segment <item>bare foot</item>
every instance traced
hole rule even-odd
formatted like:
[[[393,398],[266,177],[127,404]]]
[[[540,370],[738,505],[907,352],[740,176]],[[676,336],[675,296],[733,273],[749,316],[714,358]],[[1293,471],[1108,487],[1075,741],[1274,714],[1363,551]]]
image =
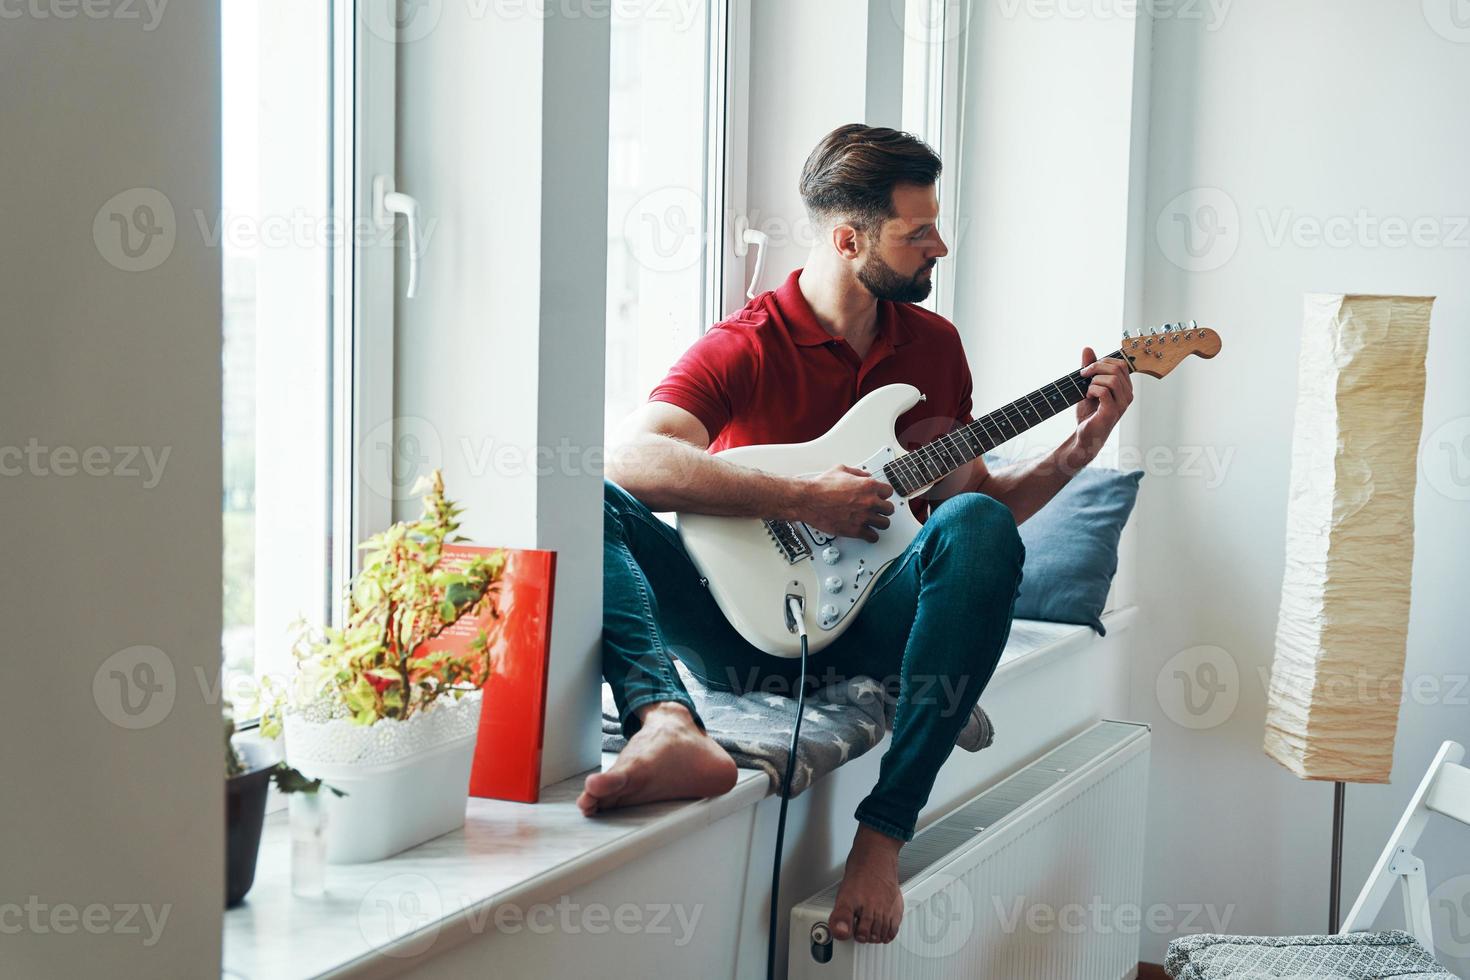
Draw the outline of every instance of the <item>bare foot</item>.
[[[589,775],[576,804],[588,817],[599,811],[650,802],[716,796],[729,792],[737,780],[737,768],[733,759],[695,723],[687,708],[676,702],[657,702],[638,710],[642,725],[629,740],[610,769]]]
[[[896,937],[903,916],[904,904],[898,881],[898,857],[903,841],[885,835],[865,825],[859,825],[846,863],[843,879],[838,890],[829,924],[834,937],[841,940],[852,938],[861,943],[889,943]]]

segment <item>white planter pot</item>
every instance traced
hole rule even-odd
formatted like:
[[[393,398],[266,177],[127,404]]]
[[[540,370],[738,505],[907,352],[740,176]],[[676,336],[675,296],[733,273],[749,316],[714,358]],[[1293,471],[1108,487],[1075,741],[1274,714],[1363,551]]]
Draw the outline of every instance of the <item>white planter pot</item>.
[[[477,690],[456,701],[445,699],[402,722],[383,719],[370,726],[357,726],[348,718],[314,720],[288,712],[284,725],[286,761],[308,778],[321,779],[349,795],[340,798],[324,789],[328,864],[374,862],[463,826],[482,696]]]

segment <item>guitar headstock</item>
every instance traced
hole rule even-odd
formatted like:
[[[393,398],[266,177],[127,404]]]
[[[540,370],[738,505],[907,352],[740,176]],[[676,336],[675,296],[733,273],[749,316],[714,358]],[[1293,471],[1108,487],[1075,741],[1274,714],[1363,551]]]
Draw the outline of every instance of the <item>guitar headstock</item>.
[[[1131,362],[1134,370],[1157,378],[1163,378],[1189,355],[1196,355],[1206,359],[1214,357],[1222,347],[1218,333],[1210,328],[1200,327],[1192,320],[1185,323],[1171,323],[1141,331],[1138,336],[1130,336],[1129,331],[1124,332],[1120,350]]]

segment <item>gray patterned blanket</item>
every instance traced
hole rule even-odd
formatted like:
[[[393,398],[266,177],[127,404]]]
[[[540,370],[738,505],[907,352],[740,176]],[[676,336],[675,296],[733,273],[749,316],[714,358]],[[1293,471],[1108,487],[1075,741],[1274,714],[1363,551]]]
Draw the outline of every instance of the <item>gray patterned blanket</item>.
[[[807,698],[790,793],[793,797],[847,761],[859,757],[879,743],[892,725],[895,703],[874,680],[861,677],[827,686]],[[682,664],[675,663],[709,733],[742,767],[763,770],[769,777],[773,791],[778,791],[786,767],[790,737],[795,718],[796,700],[782,695],[755,693],[740,695],[706,689]],[[992,744],[994,732],[990,720],[977,705],[955,744],[973,753]],[[603,751],[618,753],[625,744],[609,686],[603,684]]]

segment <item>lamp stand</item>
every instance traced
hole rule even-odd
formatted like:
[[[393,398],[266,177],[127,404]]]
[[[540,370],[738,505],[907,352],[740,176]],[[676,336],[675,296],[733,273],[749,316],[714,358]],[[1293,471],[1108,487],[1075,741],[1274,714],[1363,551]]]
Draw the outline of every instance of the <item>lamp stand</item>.
[[[1333,808],[1331,868],[1329,906],[1329,934],[1336,935],[1340,927],[1340,906],[1345,796],[1345,782],[1334,782],[1334,801]]]

